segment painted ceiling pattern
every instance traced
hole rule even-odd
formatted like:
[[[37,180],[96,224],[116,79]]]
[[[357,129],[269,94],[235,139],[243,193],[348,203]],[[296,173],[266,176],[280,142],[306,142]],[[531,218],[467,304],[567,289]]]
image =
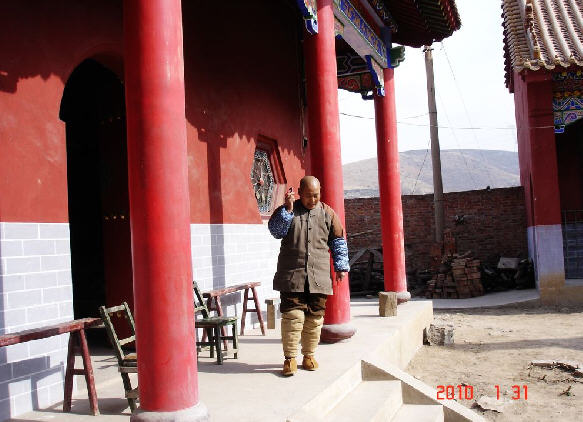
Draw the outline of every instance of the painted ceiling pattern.
[[[506,82],[511,91],[511,75],[513,71],[531,70],[565,68],[572,66],[583,67],[583,0],[502,0],[506,70]]]

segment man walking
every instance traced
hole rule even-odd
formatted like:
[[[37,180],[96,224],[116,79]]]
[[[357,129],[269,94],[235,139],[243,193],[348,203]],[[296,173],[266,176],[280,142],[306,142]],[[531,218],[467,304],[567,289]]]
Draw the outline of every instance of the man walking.
[[[274,289],[280,291],[281,301],[280,309],[282,314],[281,330],[284,356],[283,375],[291,377],[297,370],[296,360],[298,345],[301,340],[302,366],[305,370],[316,370],[319,366],[314,356],[319,340],[324,317],[327,296],[333,293],[330,272],[330,260],[329,251],[332,252],[336,280],[340,282],[349,270],[347,246],[342,225],[333,209],[320,201],[320,182],[314,176],[306,176],[300,180],[299,199],[296,201],[292,188],[286,193],[284,204],[275,210],[267,225],[271,233],[276,239],[282,239],[277,269],[274,279]]]

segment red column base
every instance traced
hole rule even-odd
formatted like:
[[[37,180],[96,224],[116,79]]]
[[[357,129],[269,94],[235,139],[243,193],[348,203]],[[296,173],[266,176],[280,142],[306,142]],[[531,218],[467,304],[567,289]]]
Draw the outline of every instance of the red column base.
[[[205,422],[210,421],[208,410],[202,402],[200,402],[191,408],[167,412],[157,412],[138,409],[131,415],[130,422]]]
[[[406,291],[401,291],[403,292],[397,292],[397,304],[399,304],[407,302],[411,299],[411,295],[410,292]]]
[[[320,342],[325,343],[335,343],[339,341],[347,339],[353,336],[356,332],[356,328],[349,323],[343,323],[339,324],[324,324],[321,331]]]

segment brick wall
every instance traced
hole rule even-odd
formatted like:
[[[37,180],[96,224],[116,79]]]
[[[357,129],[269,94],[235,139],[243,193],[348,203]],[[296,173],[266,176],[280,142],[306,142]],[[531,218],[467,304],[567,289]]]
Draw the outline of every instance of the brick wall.
[[[446,193],[444,199],[445,227],[453,230],[458,252],[473,251],[476,257],[482,260],[486,260],[496,254],[512,257],[527,257],[526,220],[523,187],[508,188]],[[426,195],[402,195],[404,224],[406,263],[407,271],[426,268],[430,265],[430,247],[433,242],[434,226],[433,194]],[[380,207],[379,198],[345,199],[346,222],[350,252],[364,247],[381,246],[380,217]],[[464,216],[464,223],[459,225],[454,224],[455,215]]]

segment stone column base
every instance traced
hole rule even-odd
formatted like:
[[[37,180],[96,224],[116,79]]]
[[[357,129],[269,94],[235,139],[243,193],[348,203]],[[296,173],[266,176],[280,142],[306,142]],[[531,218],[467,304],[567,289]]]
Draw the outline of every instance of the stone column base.
[[[327,343],[335,343],[339,341],[347,339],[353,336],[356,332],[356,328],[349,323],[345,323],[341,324],[324,324],[321,331],[320,342]]]
[[[138,409],[131,415],[130,422],[205,422],[210,421],[209,411],[201,401],[191,408],[170,412],[155,412]]]
[[[411,295],[410,292],[406,291],[401,291],[403,292],[397,292],[397,304],[399,304],[407,302],[411,299]]]

